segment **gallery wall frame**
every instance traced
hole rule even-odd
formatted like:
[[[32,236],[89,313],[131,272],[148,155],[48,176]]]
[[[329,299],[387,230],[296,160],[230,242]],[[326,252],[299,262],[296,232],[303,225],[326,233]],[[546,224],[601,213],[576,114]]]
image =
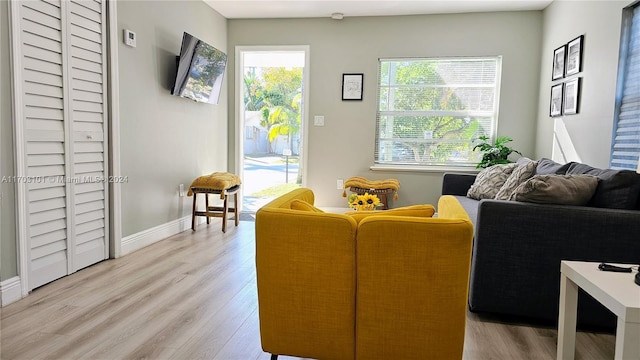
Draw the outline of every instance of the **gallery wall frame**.
[[[565,72],[566,46],[567,45],[563,45],[558,48],[554,50],[553,59],[552,76],[552,80],[562,79],[565,75],[564,70]]]
[[[363,100],[363,73],[343,73],[342,80],[342,100],[352,100],[359,101]]]
[[[576,74],[582,71],[582,52],[583,45],[584,35],[581,35],[576,38],[570,41],[567,45],[565,67],[565,76],[569,77],[568,76]]]
[[[564,92],[562,106],[563,104],[563,109],[562,113],[565,115],[569,115],[578,114],[579,110],[581,79],[580,77],[564,82]]]
[[[557,117],[562,115],[563,96],[564,84],[563,82],[558,84],[551,87],[550,108],[549,117]]]

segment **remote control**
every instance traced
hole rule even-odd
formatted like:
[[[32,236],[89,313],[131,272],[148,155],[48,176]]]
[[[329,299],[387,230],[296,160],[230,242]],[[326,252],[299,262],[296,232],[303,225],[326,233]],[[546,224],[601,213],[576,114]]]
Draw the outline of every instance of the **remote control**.
[[[632,271],[631,267],[621,267],[604,263],[600,263],[598,267],[601,271],[620,272],[630,273]]]

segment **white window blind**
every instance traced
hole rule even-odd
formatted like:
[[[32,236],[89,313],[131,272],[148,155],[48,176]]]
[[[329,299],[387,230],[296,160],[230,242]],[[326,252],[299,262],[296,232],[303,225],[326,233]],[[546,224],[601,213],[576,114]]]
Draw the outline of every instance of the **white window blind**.
[[[623,31],[621,39],[621,47],[615,117],[610,166],[611,168],[637,170],[640,150],[640,1],[623,10]]]
[[[375,162],[379,164],[396,164],[438,166],[475,166],[480,160],[482,154],[472,151],[475,139],[483,135],[495,139],[501,65],[501,56],[476,58],[379,59],[378,107],[376,126],[376,135]]]

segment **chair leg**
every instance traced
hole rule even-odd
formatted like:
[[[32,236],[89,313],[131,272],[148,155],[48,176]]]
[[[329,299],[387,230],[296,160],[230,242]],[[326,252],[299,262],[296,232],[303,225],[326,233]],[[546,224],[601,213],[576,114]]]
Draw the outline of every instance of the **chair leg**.
[[[192,230],[195,231],[196,231],[196,203],[197,193],[194,192],[193,195],[192,217]]]
[[[206,219],[206,223],[209,224],[210,224],[210,217],[208,216],[209,208],[209,194],[207,193],[205,193],[205,211],[207,214]]]
[[[234,202],[235,222],[235,226],[238,226],[239,224],[240,210],[238,206],[238,195],[237,191],[234,195]]]
[[[224,197],[223,209],[222,220],[222,232],[225,233],[226,231],[228,208],[228,195],[225,194]]]
[[[272,354],[271,355],[271,360],[276,360],[278,359],[278,355]]]

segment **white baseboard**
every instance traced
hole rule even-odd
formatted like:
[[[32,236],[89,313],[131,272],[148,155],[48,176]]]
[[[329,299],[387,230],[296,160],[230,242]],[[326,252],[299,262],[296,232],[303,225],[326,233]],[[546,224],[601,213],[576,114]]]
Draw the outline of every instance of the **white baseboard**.
[[[22,298],[21,289],[21,285],[20,278],[17,276],[11,278],[4,281],[0,282],[0,306],[5,306],[9,304],[19,300]]]
[[[191,215],[185,217],[133,234],[122,238],[121,245],[121,251],[120,255],[123,256],[130,253],[164,239],[184,231],[191,228]]]

